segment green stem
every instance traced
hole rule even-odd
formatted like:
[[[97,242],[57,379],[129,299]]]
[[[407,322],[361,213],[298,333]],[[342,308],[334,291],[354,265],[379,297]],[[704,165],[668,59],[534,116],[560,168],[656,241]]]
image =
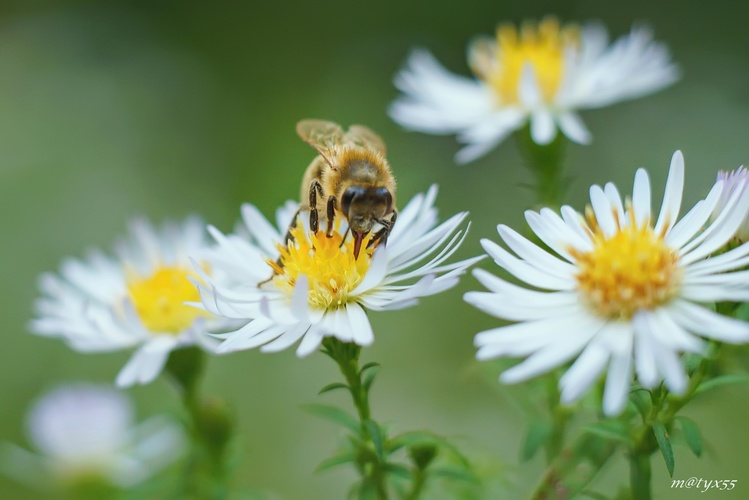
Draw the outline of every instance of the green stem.
[[[551,465],[553,461],[560,453],[563,447],[567,424],[569,419],[569,412],[559,404],[560,395],[557,382],[558,377],[551,375],[547,377],[547,392],[548,404],[552,421],[552,429],[551,434],[545,445],[545,450],[547,465]]]
[[[352,397],[353,403],[358,413],[360,424],[359,429],[360,451],[357,455],[359,469],[363,476],[364,482],[372,486],[379,500],[388,500],[385,465],[375,451],[375,444],[367,426],[372,423],[368,392],[362,380],[358,363],[361,347],[352,343],[344,343],[332,337],[323,340],[323,351],[336,362],[342,375],[345,379]]]
[[[539,145],[533,141],[530,130],[530,124],[516,133],[516,139],[519,149],[528,163],[528,167],[535,176],[537,199],[538,204],[544,206],[559,207],[566,187],[562,167],[566,142],[565,136],[558,133],[553,141],[546,145]]]
[[[166,370],[180,394],[188,417],[188,429],[191,440],[191,448],[184,475],[184,495],[190,498],[221,500],[228,497],[227,486],[227,450],[233,431],[233,421],[230,410],[223,402],[216,400],[202,400],[199,395],[198,387],[205,362],[205,353],[197,347],[190,347],[172,351],[166,366]]]
[[[630,472],[630,482],[632,498],[640,500],[649,500],[652,498],[651,487],[651,476],[650,453],[645,454],[640,453],[629,456]]]
[[[531,500],[545,500],[555,498],[574,498],[590,483],[613,455],[619,445],[611,441],[602,440],[591,434],[586,433],[580,436],[567,448],[561,450],[554,461],[549,465],[541,479],[531,495]]]

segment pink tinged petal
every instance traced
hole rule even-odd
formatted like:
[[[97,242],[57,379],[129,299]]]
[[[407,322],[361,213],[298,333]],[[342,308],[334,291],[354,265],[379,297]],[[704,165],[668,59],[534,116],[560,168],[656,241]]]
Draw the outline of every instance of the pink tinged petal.
[[[561,114],[557,119],[559,127],[565,136],[574,142],[581,144],[588,144],[591,142],[592,138],[591,134],[578,114],[569,111]]]
[[[550,112],[544,109],[538,109],[533,112],[530,117],[531,137],[536,144],[543,145],[550,144],[556,136],[557,129],[552,116]]]
[[[560,401],[564,404],[570,404],[580,399],[590,388],[599,377],[604,370],[609,359],[610,353],[608,349],[594,338],[589,345],[585,348],[577,359],[561,378],[559,382],[559,386],[561,390]]]
[[[618,228],[615,207],[612,206],[607,196],[599,185],[593,185],[590,189],[590,195],[591,205],[595,215],[596,220],[603,233],[606,238],[610,238],[618,232]]]
[[[310,328],[309,324],[300,322],[296,324],[274,340],[271,341],[266,344],[261,346],[259,350],[264,353],[278,352],[289,347],[299,340]]]
[[[693,207],[669,232],[666,236],[665,240],[667,244],[673,248],[682,248],[700,232],[705,224],[709,219],[720,199],[721,193],[723,189],[723,182],[718,182],[713,187],[706,198],[697,202]]]
[[[651,219],[651,190],[649,177],[646,169],[640,168],[636,172],[634,181],[632,203],[632,207],[638,227],[642,227],[650,223]]]
[[[612,417],[620,414],[626,406],[628,393],[632,382],[632,352],[613,355],[610,362],[605,384],[603,400],[603,411],[606,416]]]
[[[568,279],[574,277],[577,272],[576,267],[553,256],[507,226],[500,224],[497,229],[500,236],[508,246],[517,255],[538,269],[558,277]]]
[[[685,329],[705,337],[720,341],[736,344],[749,342],[749,323],[721,315],[698,305],[682,300],[677,299],[668,307],[674,321]]]
[[[283,237],[278,232],[267,220],[256,207],[248,203],[241,205],[241,214],[246,227],[254,239],[264,252],[272,256],[278,253],[275,244],[283,242]]]
[[[347,306],[347,310],[349,318],[349,322],[352,330],[353,340],[356,344],[365,347],[370,345],[374,342],[374,337],[372,328],[365,311],[361,306],[355,303],[352,303]]]
[[[306,357],[319,348],[325,335],[323,333],[318,327],[313,325],[304,336],[296,352],[297,357],[302,358]]]
[[[488,255],[493,258],[498,265],[519,279],[529,284],[538,288],[554,290],[570,290],[574,288],[576,284],[574,278],[563,278],[549,275],[541,271],[522,260],[515,257],[498,245],[490,240],[482,238],[481,243]]]
[[[724,246],[734,235],[747,216],[749,208],[749,196],[743,196],[745,183],[741,183],[741,188],[732,193],[725,207],[711,225],[698,237],[683,248],[681,260],[684,265],[700,260]]]
[[[560,332],[553,332],[559,334],[552,343],[549,343],[531,355],[524,361],[501,374],[500,379],[503,383],[517,383],[547,372],[569,360],[579,353],[595,334],[598,329],[581,330],[569,336],[564,335]]]
[[[661,234],[669,232],[676,222],[681,206],[684,184],[684,160],[682,152],[677,150],[672,157],[661,208],[659,214],[654,230],[655,234]]]

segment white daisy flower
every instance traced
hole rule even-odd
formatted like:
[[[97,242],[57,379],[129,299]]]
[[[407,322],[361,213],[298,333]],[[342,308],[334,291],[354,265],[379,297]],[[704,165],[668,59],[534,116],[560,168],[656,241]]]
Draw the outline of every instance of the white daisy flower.
[[[16,478],[33,480],[33,484],[39,485],[39,472],[61,483],[68,483],[97,477],[119,487],[129,487],[142,481],[178,458],[184,449],[184,437],[178,425],[162,418],[156,417],[135,426],[134,411],[128,398],[114,389],[83,383],[62,386],[44,395],[34,404],[27,421],[29,439],[38,453],[32,453],[14,445],[6,444],[3,451],[3,468]]]
[[[224,339],[218,352],[228,352],[261,346],[263,352],[272,352],[284,349],[301,339],[297,352],[298,357],[307,356],[319,347],[324,337],[332,336],[344,342],[353,342],[361,346],[370,345],[375,339],[365,309],[376,311],[399,309],[415,304],[418,298],[439,293],[457,284],[459,276],[480,257],[453,263],[446,263],[465,238],[465,232],[459,228],[468,214],[460,213],[437,226],[437,212],[433,205],[437,190],[434,186],[425,194],[415,196],[401,212],[386,245],[367,247],[374,230],[365,237],[358,259],[354,257],[354,242],[348,236],[344,218],[337,217],[332,237],[327,237],[324,228],[317,233],[310,233],[307,215],[301,212],[290,231],[293,238],[285,245],[284,237],[296,210],[296,205],[288,204],[277,213],[278,226],[274,229],[253,205],[243,204],[242,214],[248,237],[240,235],[225,236],[212,226],[208,228],[218,244],[209,258],[210,265],[234,277],[234,283],[221,285],[205,275],[205,284],[198,284],[204,309],[214,314],[251,321],[238,330],[217,336]]]
[[[464,300],[492,315],[517,323],[476,334],[477,358],[482,360],[507,356],[528,358],[499,376],[502,382],[515,383],[542,374],[577,357],[560,381],[562,403],[575,402],[607,370],[602,409],[609,415],[619,414],[626,403],[633,370],[643,387],[652,388],[662,380],[674,394],[684,393],[688,383],[679,355],[683,352],[702,353],[705,346],[704,338],[731,343],[749,342],[749,324],[718,314],[703,304],[713,301],[749,301],[749,282],[746,271],[737,271],[749,263],[749,244],[714,256],[730,239],[749,211],[749,197],[741,196],[746,180],[731,195],[719,215],[705,227],[726,186],[720,182],[677,223],[682,197],[684,172],[683,155],[677,151],[673,156],[658,219],[651,212],[651,189],[647,172],[640,168],[635,176],[632,198],[623,201],[613,183],[590,187],[591,205],[583,216],[568,206],[561,207],[561,216],[550,209],[526,212],[526,219],[533,232],[551,251],[541,248],[505,225],[498,225],[498,233],[511,252],[487,239],[481,244],[498,265],[526,285],[516,285],[479,269],[473,273],[490,292],[468,292]]]
[[[749,184],[749,172],[743,165],[737,169],[732,171],[720,171],[717,176],[717,181],[724,183],[725,187],[719,202],[714,211],[713,218],[719,216],[728,201],[735,191],[740,190],[746,194],[742,196],[746,196],[747,185]],[[740,243],[749,241],[749,217],[747,217],[740,225],[735,235],[735,240]]]
[[[480,37],[469,46],[468,59],[476,80],[451,73],[441,66],[428,51],[421,49],[412,51],[405,69],[396,76],[395,86],[404,93],[388,110],[391,117],[407,129],[436,134],[457,134],[459,142],[468,145],[456,154],[456,162],[465,163],[482,156],[509,135],[529,122],[533,141],[542,145],[550,143],[556,136],[557,128],[572,141],[583,144],[590,142],[591,136],[576,110],[600,107],[652,93],[674,83],[678,78],[678,69],[671,61],[666,46],[653,41],[650,30],[639,27],[610,45],[605,28],[598,24],[588,24],[581,28],[574,25],[561,27],[556,19],[548,18],[536,25],[526,22],[519,32],[513,25],[502,24],[498,27],[496,38]]]
[[[181,224],[166,224],[159,232],[144,220],[135,220],[130,225],[130,237],[116,245],[117,260],[97,250],[91,250],[85,260],[68,259],[63,262],[59,275],[49,273],[42,276],[39,283],[43,295],[35,302],[36,316],[30,326],[31,331],[40,335],[62,338],[71,348],[83,352],[98,352],[138,348],[115,381],[119,387],[149,383],[160,373],[171,351],[181,347],[196,345],[213,352],[219,342],[205,334],[207,328],[219,328],[225,321],[183,303],[199,299],[198,291],[187,278],[197,276],[193,269],[191,257],[201,262],[208,245],[203,222],[197,218],[188,218]]]

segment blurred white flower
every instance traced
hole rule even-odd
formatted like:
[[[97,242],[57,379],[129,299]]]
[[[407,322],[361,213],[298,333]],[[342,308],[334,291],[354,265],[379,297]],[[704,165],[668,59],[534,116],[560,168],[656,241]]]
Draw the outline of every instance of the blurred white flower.
[[[746,190],[749,183],[749,172],[743,165],[737,169],[732,171],[720,171],[717,175],[717,181],[724,183],[725,187],[719,202],[713,214],[713,218],[719,216],[725,206],[735,191],[740,190],[743,194],[740,196],[749,196],[749,191]],[[749,216],[740,225],[734,237],[738,243],[749,242]]]
[[[749,271],[739,271],[749,263],[749,244],[711,257],[725,245],[748,214],[749,197],[741,195],[747,180],[741,181],[712,223],[705,227],[726,188],[721,180],[714,185],[709,194],[677,222],[682,198],[684,167],[682,153],[674,153],[658,220],[651,212],[651,188],[646,170],[636,171],[632,198],[623,201],[613,183],[590,187],[591,204],[584,216],[563,205],[560,215],[550,209],[526,212],[526,220],[537,237],[555,253],[545,250],[503,224],[498,226],[499,235],[514,255],[488,239],[481,244],[499,266],[528,286],[518,286],[479,269],[473,273],[490,292],[468,292],[464,300],[492,315],[517,323],[476,334],[477,357],[482,360],[507,356],[528,358],[502,374],[500,380],[506,383],[519,382],[548,371],[577,357],[559,382],[563,404],[577,401],[608,367],[603,402],[604,413],[617,415],[626,403],[634,369],[640,384],[650,389],[663,380],[672,393],[681,394],[688,384],[679,354],[683,352],[703,353],[704,342],[700,337],[731,343],[749,342],[749,324],[716,313],[703,304],[718,301],[749,301]]]
[[[556,136],[557,128],[572,141],[584,144],[590,141],[590,134],[576,110],[600,107],[652,93],[674,83],[678,78],[678,69],[671,61],[666,46],[652,41],[650,30],[639,27],[609,46],[606,29],[598,24],[588,24],[581,29],[574,25],[561,27],[556,19],[548,18],[537,24],[525,23],[519,31],[513,25],[503,24],[498,27],[496,38],[482,37],[471,43],[468,52],[469,64],[477,79],[471,79],[451,73],[441,66],[429,52],[419,49],[412,51],[405,68],[396,77],[395,86],[404,93],[390,106],[389,115],[405,128],[432,134],[457,134],[459,142],[467,145],[455,157],[459,163],[469,162],[485,154],[512,133],[529,123],[533,141],[542,145],[550,143]]]
[[[4,471],[20,479],[32,479],[39,486],[40,473],[47,479],[63,484],[96,478],[120,487],[130,487],[144,480],[175,461],[183,452],[185,444],[181,429],[178,425],[163,418],[156,417],[135,426],[134,413],[130,400],[116,390],[91,384],[80,383],[61,386],[44,395],[35,403],[28,416],[27,425],[29,440],[38,453],[33,453],[11,444],[5,444],[2,455]]]
[[[36,317],[30,324],[31,332],[41,335],[62,338],[71,348],[83,352],[103,352],[137,347],[136,351],[117,377],[117,385],[121,387],[152,382],[161,371],[171,351],[184,346],[197,345],[214,352],[217,342],[205,333],[207,327],[219,328],[224,321],[183,303],[199,299],[198,291],[187,278],[195,275],[190,258],[202,262],[207,243],[203,222],[196,218],[189,218],[180,224],[165,224],[158,232],[145,220],[137,219],[130,224],[130,236],[116,246],[117,259],[110,258],[97,250],[91,250],[85,260],[68,259],[63,262],[59,275],[48,273],[41,276],[39,284],[43,296],[35,302]]]
[[[416,304],[418,298],[439,293],[457,284],[459,278],[478,258],[446,263],[463,241],[466,233],[459,229],[467,214],[462,212],[437,225],[437,212],[433,205],[437,190],[434,186],[425,194],[416,195],[401,212],[385,246],[368,247],[372,232],[365,237],[358,259],[354,257],[354,242],[348,236],[344,218],[337,217],[332,237],[327,237],[323,229],[315,233],[310,233],[307,213],[301,213],[291,231],[292,238],[286,245],[284,237],[296,210],[295,204],[288,204],[277,212],[278,228],[269,224],[253,205],[245,204],[241,210],[247,233],[225,236],[213,227],[208,228],[218,244],[207,259],[211,268],[220,269],[235,279],[232,284],[219,284],[207,276],[202,277],[205,284],[198,283],[203,307],[213,314],[251,321],[238,330],[217,336],[224,339],[218,352],[228,352],[261,346],[264,352],[279,351],[302,339],[297,351],[299,357],[308,355],[319,347],[324,337],[332,336],[344,342],[353,342],[361,346],[371,345],[374,337],[365,309],[377,311],[403,308]]]

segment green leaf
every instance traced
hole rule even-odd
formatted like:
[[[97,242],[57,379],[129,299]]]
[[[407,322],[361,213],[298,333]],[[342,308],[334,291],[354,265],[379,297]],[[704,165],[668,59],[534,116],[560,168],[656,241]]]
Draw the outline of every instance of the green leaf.
[[[326,405],[312,404],[303,405],[303,409],[313,414],[325,419],[342,425],[350,430],[354,433],[358,433],[360,428],[359,424],[355,418],[346,412],[338,408]]]
[[[532,422],[531,422],[526,433],[521,451],[521,461],[529,461],[536,453],[549,439],[553,431],[552,425],[550,422],[542,420],[537,420]]]
[[[662,422],[655,422],[653,425],[653,431],[662,454],[670,476],[673,477],[675,463],[673,450],[666,429]]]
[[[687,417],[680,416],[675,419],[679,422],[685,441],[695,456],[700,457],[703,450],[701,433],[696,423]]]
[[[380,364],[376,362],[369,362],[363,366],[359,372],[359,376],[366,391],[368,392],[370,388],[373,383],[375,378],[379,371]]]
[[[617,420],[604,420],[590,424],[583,427],[584,430],[590,433],[611,441],[626,443],[630,443],[630,436],[627,427],[621,422]]]
[[[735,318],[745,321],[749,321],[749,302],[745,302],[738,306],[735,312]]]
[[[403,465],[390,462],[388,462],[382,468],[387,472],[405,479],[409,480],[414,479],[409,469]]]
[[[381,363],[375,362],[369,362],[362,366],[362,367],[359,372],[359,375],[362,376],[362,374],[366,371],[372,368],[379,367]]]
[[[349,463],[354,463],[356,458],[354,452],[347,451],[342,453],[335,455],[321,462],[315,470],[315,472],[320,472],[342,465]]]
[[[377,456],[381,460],[379,461],[384,461],[384,455],[383,438],[380,427],[377,423],[370,419],[366,419],[363,423],[366,430],[373,442]]]
[[[345,389],[349,390],[349,386],[345,384],[341,383],[331,383],[322,388],[318,393],[318,395],[321,395],[328,392],[338,389]]]
[[[454,467],[446,466],[436,467],[429,470],[430,477],[440,477],[450,479],[455,479],[472,483],[476,483],[478,480],[473,474],[466,470]]]
[[[630,399],[640,414],[644,418],[648,414],[651,406],[651,399],[649,393],[646,389],[640,389],[631,392]]]
[[[749,375],[739,374],[735,374],[731,375],[723,375],[707,381],[701,384],[695,391],[695,395],[701,394],[710,390],[728,385],[749,383]]]

